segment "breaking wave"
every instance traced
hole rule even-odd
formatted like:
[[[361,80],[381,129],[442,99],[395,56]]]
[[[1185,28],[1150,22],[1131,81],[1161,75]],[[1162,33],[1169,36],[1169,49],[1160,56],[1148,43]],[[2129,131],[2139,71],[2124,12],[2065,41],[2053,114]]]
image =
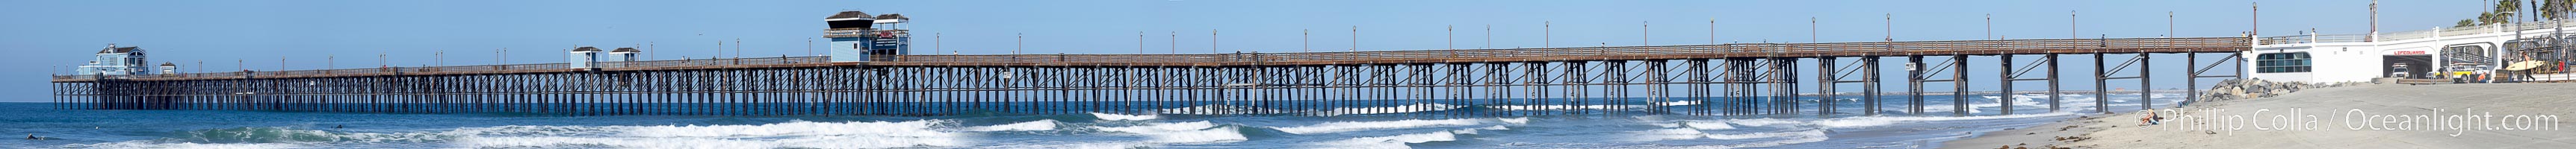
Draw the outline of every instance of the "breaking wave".
[[[1678,106],[1695,105],[1702,104],[1698,101],[1694,100],[1683,100],[1679,101],[1671,101],[1658,103],[1655,105],[1662,106]]]
[[[988,126],[970,127],[965,129],[971,131],[1038,131],[1055,130],[1058,126],[1057,121],[1049,119],[1047,120],[1041,120],[1008,124]]]
[[[1205,121],[1197,121],[1195,122],[1165,123],[1154,123],[1138,126],[1112,127],[1094,127],[1094,129],[1111,132],[1118,132],[1147,135],[1151,142],[1164,143],[1214,143],[1240,141],[1249,140],[1236,128],[1239,126],[1221,126]]]
[[[87,144],[73,144],[62,146],[60,148],[88,148],[111,149],[137,149],[150,148],[154,149],[163,148],[186,149],[267,149],[300,148],[305,145],[293,143],[203,143],[179,142],[148,140],[134,140],[129,141]]]
[[[1117,114],[1095,113],[1088,113],[1101,120],[1124,121],[1148,120],[1160,118],[1156,115],[1125,115]]]
[[[1295,134],[1311,134],[1330,133],[1377,129],[1388,129],[1445,126],[1456,126],[1477,125],[1483,121],[1476,119],[1445,119],[1443,120],[1407,120],[1385,121],[1347,122],[1331,122],[1306,126],[1290,127],[1278,127],[1272,128],[1280,131]]]
[[[1325,143],[1326,148],[1412,148],[1406,144],[1448,141],[1455,141],[1463,135],[1478,134],[1480,130],[1509,130],[1509,128],[1501,126],[1494,126],[1490,127],[1461,129],[1455,130],[1449,130],[1426,133],[1408,134],[1373,137],[1360,137]]]
[[[471,136],[458,140],[457,144],[472,148],[557,147],[565,146],[582,147],[670,147],[751,148],[880,148],[942,146],[962,146],[968,144],[960,133],[939,131],[939,126],[948,122],[936,120],[897,122],[819,122],[797,121],[757,125],[655,126],[572,126],[522,127],[502,126],[508,129],[483,129],[469,130],[479,134],[539,134],[524,136]],[[554,131],[559,130],[601,130],[614,132],[607,136],[584,135],[594,133],[525,133],[525,131]],[[1041,120],[1051,125],[1052,120]],[[552,135],[548,134],[577,134],[573,135]]]

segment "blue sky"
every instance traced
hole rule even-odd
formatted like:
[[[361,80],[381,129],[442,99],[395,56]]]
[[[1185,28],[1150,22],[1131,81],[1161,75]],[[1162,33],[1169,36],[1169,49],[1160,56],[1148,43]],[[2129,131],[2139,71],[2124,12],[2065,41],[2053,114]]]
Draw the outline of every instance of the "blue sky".
[[[0,101],[45,102],[45,75],[67,73],[62,67],[84,63],[95,50],[109,43],[147,48],[156,62],[176,62],[196,70],[362,68],[376,65],[378,54],[390,55],[383,61],[400,66],[431,65],[440,61],[434,54],[444,50],[447,65],[476,65],[496,63],[495,49],[509,49],[501,63],[558,63],[563,50],[578,46],[622,47],[649,44],[656,59],[701,58],[719,54],[717,42],[731,50],[738,39],[744,56],[809,55],[807,40],[820,37],[823,17],[843,10],[860,10],[875,14],[900,13],[912,17],[919,49],[975,54],[1010,53],[1015,35],[1026,35],[1025,53],[1138,54],[1138,33],[1145,33],[1144,53],[1206,53],[1210,51],[1300,52],[1300,31],[1312,29],[1311,46],[1319,50],[1347,50],[1352,44],[1351,27],[1358,26],[1358,51],[1523,47],[1556,46],[1705,44],[1711,42],[1709,21],[1716,20],[1714,42],[1872,42],[1891,34],[1899,41],[1986,39],[1985,15],[1993,15],[1993,35],[2016,39],[2069,38],[2070,25],[2079,37],[2156,37],[2171,32],[2183,37],[2232,37],[2255,28],[2248,1],[2183,0],[2167,1],[1599,1],[1375,1],[1344,0],[1258,1],[1185,0],[1107,1],[641,1],[572,0],[554,1],[459,0],[447,1],[16,1],[0,1],[0,45],[0,51],[8,51],[0,75]],[[2312,29],[2331,34],[2368,32],[2368,1],[2262,1],[2261,35],[2288,35]],[[2381,1],[2382,32],[2430,29],[2474,16],[2483,7],[2477,1]],[[2179,56],[2158,56],[2157,77],[2179,76]],[[1973,61],[1971,78],[1992,78],[1992,62]],[[1552,42],[1542,42],[1541,22],[1552,24]],[[2180,79],[2158,79],[2157,88],[2181,87]],[[2087,78],[2088,68],[2068,68],[2069,78]],[[2090,80],[2068,79],[2070,88],[2090,88]],[[2040,90],[2038,82],[2024,82],[2019,90]],[[1454,45],[1446,38],[1451,25],[1456,26]],[[1217,31],[1214,50],[1210,49],[1210,31]],[[2134,86],[2136,81],[2114,81],[2115,86]],[[2173,26],[2167,26],[2166,12],[2174,13]],[[1892,15],[1892,32],[1883,18]],[[1818,29],[1810,35],[1810,18]],[[2079,14],[2070,23],[2069,10]],[[1991,86],[1989,81],[1970,85]]]

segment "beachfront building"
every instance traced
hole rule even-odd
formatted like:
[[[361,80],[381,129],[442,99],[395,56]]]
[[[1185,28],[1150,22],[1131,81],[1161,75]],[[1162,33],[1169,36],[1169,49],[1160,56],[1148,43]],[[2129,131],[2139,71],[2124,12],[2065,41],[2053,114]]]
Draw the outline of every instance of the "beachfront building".
[[[77,67],[74,71],[79,75],[141,75],[150,73],[144,50],[138,47],[119,47],[114,44],[111,44],[96,53],[94,59],[86,64]]]
[[[2566,59],[2564,44],[2556,41],[2576,39],[2576,35],[2554,34],[2576,32],[2565,28],[2576,27],[2576,22],[2553,21],[2526,23],[2496,24],[2465,27],[2441,27],[2425,30],[2383,33],[2349,34],[2318,34],[2312,31],[2290,36],[2259,37],[2247,54],[2254,59],[2245,67],[2253,69],[2250,77],[2278,81],[2329,82],[2364,82],[2379,78],[2440,79],[2461,78],[2480,80],[2485,77],[2457,75],[2463,72],[2479,74],[2502,72],[2509,76],[2517,76],[2525,72],[2537,72],[2530,78],[2519,78],[2527,80],[2566,80],[2568,75],[2561,73]],[[2518,78],[2507,77],[2494,80],[2513,80]]]

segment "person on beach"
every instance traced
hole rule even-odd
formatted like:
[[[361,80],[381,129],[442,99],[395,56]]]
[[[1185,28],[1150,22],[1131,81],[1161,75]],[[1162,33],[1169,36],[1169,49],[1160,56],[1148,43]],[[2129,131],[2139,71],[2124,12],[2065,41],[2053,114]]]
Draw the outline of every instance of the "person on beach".
[[[2146,116],[2141,118],[2140,121],[2145,125],[2157,125],[2160,123],[2157,121],[2161,119],[2161,117],[2157,115],[2157,113],[2150,110],[2150,111],[2146,112],[2147,114]]]

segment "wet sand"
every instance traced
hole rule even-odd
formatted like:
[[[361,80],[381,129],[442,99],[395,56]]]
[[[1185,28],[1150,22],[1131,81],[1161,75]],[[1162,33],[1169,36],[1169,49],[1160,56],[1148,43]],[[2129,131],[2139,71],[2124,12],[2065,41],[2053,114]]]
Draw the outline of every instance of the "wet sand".
[[[2576,124],[2566,123],[2567,116],[2576,116],[2576,83],[2526,83],[2519,84],[2367,85],[2312,89],[2274,97],[2206,102],[2175,108],[2176,112],[2159,114],[2170,119],[2158,125],[2143,125],[2138,121],[2146,113],[2128,112],[2071,119],[2033,127],[1989,132],[1976,137],[1945,142],[1941,148],[2288,148],[2561,148],[2576,146],[2576,128]],[[2557,120],[2530,120],[2520,124],[2537,126],[2536,130],[2505,130],[2482,128],[2505,123],[2508,115],[2555,115]],[[2372,115],[2429,116],[2439,118],[2465,114],[2469,116],[2493,115],[2488,118],[2461,117],[2466,120],[2416,120],[2411,123],[2377,123],[2395,118],[2364,119]],[[2398,127],[2415,126],[2408,130],[2372,130],[2374,126]],[[2463,130],[2449,128],[2439,122],[2464,122]],[[2277,128],[2287,125],[2290,130],[2260,130],[2254,127]],[[2296,120],[2276,120],[2276,115],[2287,115],[2279,118],[2300,118]],[[2195,119],[2184,119],[2175,114],[2189,114]],[[2236,121],[2225,118],[2232,115],[2244,116]],[[2356,114],[2349,111],[2358,109],[2364,112]],[[2257,114],[2260,109],[2272,110]]]

